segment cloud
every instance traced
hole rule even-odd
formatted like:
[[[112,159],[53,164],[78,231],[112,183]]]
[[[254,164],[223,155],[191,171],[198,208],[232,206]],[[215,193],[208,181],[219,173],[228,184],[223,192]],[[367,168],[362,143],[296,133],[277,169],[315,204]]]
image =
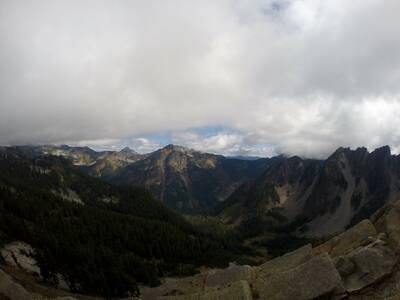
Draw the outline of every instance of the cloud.
[[[274,151],[274,147],[266,145],[261,145],[257,143],[252,143],[245,134],[236,132],[226,132],[222,131],[209,136],[205,136],[201,134],[191,131],[187,131],[183,132],[177,132],[173,134],[171,139],[172,143],[183,145],[199,151],[220,154],[228,156],[266,156],[270,157],[278,154]]]
[[[65,142],[95,144],[99,147],[114,147],[131,142],[145,149],[151,149],[160,144],[147,138],[155,134],[169,135],[184,144],[220,153],[276,153],[297,154],[310,157],[323,157],[339,146],[367,146],[371,148],[388,143],[398,152],[400,148],[400,118],[398,113],[400,99],[400,20],[398,16],[400,2],[396,0],[278,0],[164,1],[48,0],[28,1],[1,0],[0,5],[0,144]],[[183,132],[210,126],[219,126],[228,129],[213,136],[175,137]]]
[[[154,151],[158,149],[164,145],[159,143],[143,137],[139,137],[137,138],[115,139],[102,139],[92,140],[70,141],[58,141],[54,144],[62,144],[64,143],[73,146],[87,146],[95,150],[100,151],[109,151],[107,150],[118,151],[122,149],[122,148],[129,147],[137,152],[142,153],[149,153]]]
[[[130,139],[127,144],[136,151],[140,153],[147,153],[152,152],[158,149],[163,146],[161,144],[145,138],[136,138],[134,139]]]

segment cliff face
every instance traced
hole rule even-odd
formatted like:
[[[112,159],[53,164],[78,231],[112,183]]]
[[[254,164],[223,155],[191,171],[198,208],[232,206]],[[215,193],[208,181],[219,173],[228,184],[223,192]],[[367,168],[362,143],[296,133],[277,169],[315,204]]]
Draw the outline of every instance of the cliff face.
[[[241,218],[264,215],[274,208],[279,208],[279,212],[290,221],[300,218],[307,220],[305,228],[308,235],[319,236],[324,236],[338,232],[368,217],[385,204],[394,200],[400,193],[400,157],[391,155],[389,147],[382,147],[370,153],[364,147],[353,150],[346,148],[340,148],[325,161],[307,160],[296,157],[287,158],[276,161],[270,165],[265,173],[253,182],[249,182],[239,188],[227,201],[227,205],[221,216],[228,222],[235,222],[240,211]]]

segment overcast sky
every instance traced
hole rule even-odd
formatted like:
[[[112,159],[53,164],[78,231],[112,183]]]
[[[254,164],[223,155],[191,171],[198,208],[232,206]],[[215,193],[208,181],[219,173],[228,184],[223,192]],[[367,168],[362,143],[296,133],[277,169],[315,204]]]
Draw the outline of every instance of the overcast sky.
[[[371,149],[388,143],[396,154],[400,151],[400,0],[201,0],[161,0],[157,1],[87,0],[0,0],[0,144],[57,143],[85,144],[98,148],[117,148],[127,145],[145,152],[171,142],[201,150],[231,155],[244,154],[251,155],[296,154],[308,157],[324,157],[339,146],[366,146]]]

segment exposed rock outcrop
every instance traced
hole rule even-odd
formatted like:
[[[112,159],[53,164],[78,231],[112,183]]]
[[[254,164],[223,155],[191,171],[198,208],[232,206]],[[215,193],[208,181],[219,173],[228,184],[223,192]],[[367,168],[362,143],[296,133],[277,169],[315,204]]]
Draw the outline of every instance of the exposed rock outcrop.
[[[228,268],[220,270],[213,270],[205,272],[204,273],[180,279],[169,279],[161,286],[154,288],[144,288],[142,291],[142,299],[155,299],[162,296],[171,295],[183,295],[200,294],[206,291],[215,291],[209,288],[224,289],[229,288],[230,284],[241,281],[248,282],[246,283],[252,282],[254,274],[254,269],[248,265],[240,266],[232,263]]]
[[[32,247],[24,242],[17,241],[6,245],[0,250],[0,253],[4,260],[8,265],[20,268],[25,271],[31,273],[38,275],[40,274],[40,268],[36,265],[36,261],[33,259],[31,255],[34,251]]]
[[[359,291],[386,276],[391,274],[397,260],[396,254],[387,244],[385,240],[385,236],[382,234],[371,243],[363,247],[359,247],[348,254],[343,256],[338,256],[335,260],[336,266],[343,279],[346,290],[351,293]]]
[[[238,281],[227,284],[217,287],[210,287],[201,292],[189,295],[167,296],[159,297],[156,299],[163,300],[217,300],[221,299],[238,300],[253,300],[250,288],[248,282],[243,280]]]
[[[70,296],[66,296],[50,297],[31,292],[26,289],[18,282],[11,276],[0,269],[0,299],[3,300],[51,300],[49,299],[56,300],[78,300],[75,298]]]
[[[371,218],[380,233],[381,232],[386,233],[390,241],[392,241],[397,250],[400,250],[400,201],[397,201],[386,206],[381,209]]]
[[[344,254],[348,252],[361,245],[365,241],[370,238],[376,235],[376,230],[374,226],[370,220],[366,219],[356,225],[350,229],[336,236],[324,243],[313,249],[313,254],[319,254],[325,252],[329,254],[333,257]]]
[[[241,266],[234,264],[223,270],[219,270],[215,272],[208,275],[204,285],[207,287],[212,287],[224,285],[233,282],[242,280],[251,281],[254,273],[252,267],[245,265]]]
[[[25,290],[22,286],[14,281],[11,276],[0,270],[0,295],[1,295],[7,299],[14,300],[30,300],[34,299],[35,295],[33,295]]]
[[[310,244],[302,247],[294,251],[281,256],[266,262],[258,267],[253,268],[257,274],[257,280],[261,280],[266,278],[272,274],[278,272],[282,272],[288,270],[297,266],[311,259],[313,255],[312,252],[312,248]]]
[[[302,300],[314,299],[318,297],[330,295],[333,297],[341,295],[345,292],[340,276],[335,267],[330,257],[326,253],[319,256],[314,257],[302,264],[294,268],[281,272],[274,272],[267,278],[262,281],[257,281],[255,288],[260,299],[283,300],[295,299]]]

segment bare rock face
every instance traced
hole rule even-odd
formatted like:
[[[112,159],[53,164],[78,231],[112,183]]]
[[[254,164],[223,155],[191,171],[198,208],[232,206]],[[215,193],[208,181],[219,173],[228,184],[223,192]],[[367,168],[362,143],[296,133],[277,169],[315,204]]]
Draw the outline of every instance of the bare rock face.
[[[371,243],[363,247],[358,248],[346,255],[335,258],[335,263],[338,270],[343,279],[346,290],[350,293],[357,292],[383,278],[391,273],[394,266],[397,261],[397,257],[394,251],[388,247],[387,243],[384,240],[384,235],[379,235],[381,236]]]
[[[391,206],[389,211],[388,212],[384,217],[383,221],[385,226],[385,230],[389,238],[396,243],[397,249],[398,251],[400,248],[400,202],[398,201]]]
[[[374,226],[370,220],[366,219],[356,225],[348,230],[334,237],[323,244],[313,249],[313,253],[318,254],[326,252],[332,257],[348,253],[359,246],[368,241],[368,239],[376,235],[376,230]]]
[[[219,270],[214,273],[209,274],[205,283],[205,287],[213,287],[227,284],[233,282],[242,280],[251,281],[253,274],[252,267],[246,265],[240,266],[241,265],[232,264],[227,269]]]
[[[184,278],[176,279],[167,279],[165,283],[158,287],[150,288],[146,287],[141,289],[141,299],[145,300],[149,300],[156,299],[159,297],[169,295],[186,295],[191,294],[198,293],[204,289],[206,283],[207,277],[207,273],[200,274]]]
[[[16,241],[6,245],[0,250],[1,255],[5,261],[8,265],[20,268],[29,273],[40,274],[40,270],[35,261],[30,255],[35,251],[30,245],[20,241]]]
[[[345,293],[341,278],[328,254],[323,254],[312,258],[310,260],[294,268],[281,272],[276,272],[272,274],[263,282],[257,282],[257,287],[259,299],[280,300],[289,300],[293,299],[302,300],[307,300],[314,299],[318,297],[331,295],[333,297]]]
[[[221,286],[217,287],[213,287],[207,288],[203,291],[198,293],[187,295],[169,296],[159,297],[156,299],[163,300],[218,300],[222,299],[237,300],[252,300],[252,294],[249,285],[247,281],[241,280]]]
[[[277,272],[281,272],[295,267],[307,261],[312,258],[313,254],[312,253],[312,248],[310,244],[309,244],[300,248],[281,256],[266,262],[258,267],[255,267],[257,279],[259,281],[267,280],[266,279],[269,275]]]
[[[19,284],[14,281],[11,276],[10,276],[1,270],[0,271],[0,295],[4,297],[6,297],[6,299],[15,300],[30,300],[34,299],[32,295],[28,292]]]
[[[39,294],[33,293],[24,288],[24,287],[11,276],[0,269],[0,299],[3,300],[49,300],[50,298],[43,296]],[[76,298],[69,296],[60,296],[50,299],[59,300],[77,300]]]
[[[316,254],[326,251],[334,259],[335,265],[343,280],[347,292],[351,293],[358,292],[368,286],[378,281],[391,273],[393,268],[397,261],[397,257],[395,251],[387,244],[387,236],[383,233],[378,235],[375,227],[370,220],[364,220],[348,230],[312,250]],[[400,223],[400,219],[396,218],[395,214],[392,208],[388,213],[384,215],[388,232],[394,232],[394,237],[397,230],[395,227],[396,221]]]
[[[146,288],[142,289],[141,294],[142,299],[156,299],[159,297],[170,295],[187,295],[200,294],[211,288],[215,288],[219,289],[222,288],[227,289],[232,283],[241,281],[250,282],[253,275],[253,268],[247,265],[239,266],[241,265],[232,264],[227,269],[215,270],[200,274],[180,279],[169,279],[161,286],[154,288]]]
[[[19,241],[15,241],[5,245],[0,251],[0,254],[6,264],[7,265],[21,270],[27,273],[40,277],[40,269],[36,261],[31,255],[34,254],[35,250],[32,246],[26,243]],[[69,287],[64,278],[61,274],[57,274],[58,280],[58,288],[69,291]]]

